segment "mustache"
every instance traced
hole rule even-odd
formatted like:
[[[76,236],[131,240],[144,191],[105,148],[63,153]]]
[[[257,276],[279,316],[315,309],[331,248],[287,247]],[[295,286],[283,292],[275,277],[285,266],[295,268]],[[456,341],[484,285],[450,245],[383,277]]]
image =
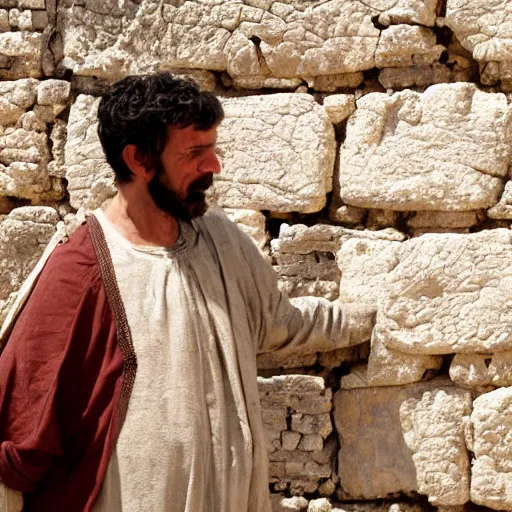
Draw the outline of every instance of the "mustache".
[[[190,184],[189,189],[188,187],[187,201],[195,201],[204,199],[204,193],[207,189],[211,187],[213,183],[213,173],[208,173],[199,178]]]

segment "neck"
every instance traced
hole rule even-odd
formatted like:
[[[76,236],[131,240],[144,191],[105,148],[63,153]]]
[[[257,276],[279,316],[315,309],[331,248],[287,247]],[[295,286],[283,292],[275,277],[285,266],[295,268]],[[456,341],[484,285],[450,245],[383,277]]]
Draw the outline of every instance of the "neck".
[[[149,193],[143,194],[134,194],[127,185],[118,187],[118,193],[113,199],[105,210],[106,217],[123,236],[132,244],[139,245],[169,247],[174,246],[179,235],[179,225],[176,219],[156,206]]]

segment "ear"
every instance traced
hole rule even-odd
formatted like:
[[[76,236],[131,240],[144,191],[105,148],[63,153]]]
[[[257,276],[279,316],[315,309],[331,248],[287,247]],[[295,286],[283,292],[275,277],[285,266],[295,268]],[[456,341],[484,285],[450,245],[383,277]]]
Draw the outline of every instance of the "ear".
[[[134,144],[129,144],[124,147],[122,154],[122,156],[127,166],[135,176],[141,178],[147,182],[151,181],[155,173],[155,169],[148,166],[148,163],[141,156],[139,149]]]

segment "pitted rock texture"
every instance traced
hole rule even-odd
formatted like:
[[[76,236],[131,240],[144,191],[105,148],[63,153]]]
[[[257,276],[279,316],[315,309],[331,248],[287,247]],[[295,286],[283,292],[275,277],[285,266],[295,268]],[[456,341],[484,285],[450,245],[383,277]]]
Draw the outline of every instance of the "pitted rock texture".
[[[512,388],[501,388],[476,398],[471,416],[471,422],[474,436],[473,449],[475,458],[472,469],[471,488],[471,499],[474,503],[498,510],[512,510],[512,445],[510,437],[510,427],[512,420]]]
[[[51,175],[52,159],[47,132],[57,121],[56,116],[65,108],[69,98],[69,83],[58,80],[38,81],[34,79],[20,79],[22,80],[0,82],[0,196],[10,196],[29,200],[36,204],[41,202],[61,199],[64,193],[62,181],[55,175]],[[63,84],[67,87],[68,95],[52,96],[52,92]],[[60,102],[55,104],[54,99]],[[39,93],[46,90],[44,94]]]
[[[265,217],[260,211],[248,210],[224,209],[225,213],[231,221],[237,224],[237,226],[251,238],[263,254],[268,255],[267,252],[266,246],[269,240],[265,225],[266,221]]]
[[[468,456],[463,440],[462,421],[468,413],[466,393],[458,390],[445,379],[399,387],[366,388],[341,390],[334,397],[334,416],[336,428],[340,437],[340,450],[338,460],[338,468],[341,490],[339,494],[344,500],[383,498],[397,492],[419,492],[427,494],[432,500],[442,496],[449,500],[454,487],[452,478],[465,476],[465,483],[461,480],[459,490],[464,489],[467,497],[469,491],[468,472]],[[439,460],[446,460],[449,464],[439,464]],[[401,416],[404,423],[405,431],[401,425]],[[431,467],[436,471],[430,475]],[[437,436],[442,431],[444,436]]]
[[[458,386],[471,389],[474,388],[480,392],[490,391],[495,387],[512,386],[512,352],[503,352],[491,355],[489,354],[456,354],[450,365],[449,372],[450,377]]]
[[[448,0],[446,11],[446,24],[453,30],[455,35],[464,47],[471,52],[474,58],[480,65],[483,84],[492,85],[501,80],[504,88],[511,91],[512,83],[512,31],[509,20],[512,15],[512,4],[507,0],[494,0],[490,2],[482,2],[478,0]]]
[[[65,147],[65,156],[66,176],[71,205],[76,209],[83,208],[89,211],[101,206],[107,199],[115,195],[116,191],[113,170],[106,162],[97,133],[97,110],[100,99],[87,95],[79,95],[71,108],[68,125],[67,141]]]
[[[491,207],[497,203],[503,187],[503,179],[507,174],[512,147],[509,143],[511,116],[505,95],[481,92],[472,84],[459,83],[432,86],[422,94],[411,91],[404,91],[390,96],[380,93],[367,94],[357,102],[357,109],[347,123],[347,135],[340,152],[339,167],[341,201],[353,206],[408,211],[425,210],[465,211]]]
[[[219,130],[218,147],[223,160],[223,171],[215,179],[215,194],[220,205],[224,207],[258,209],[286,212],[294,211],[309,213],[321,210],[326,205],[326,194],[331,191],[335,152],[334,130],[325,110],[317,104],[311,96],[302,94],[274,94],[276,95],[225,99],[223,103],[226,117]]]
[[[225,71],[233,78],[264,80],[268,78],[288,79],[347,74],[372,69],[376,64],[376,54],[381,33],[372,20],[377,18],[389,24],[417,24],[433,26],[436,18],[437,0],[420,1],[416,0],[382,1],[369,3],[358,0],[315,0],[305,4],[297,0],[282,2],[262,2],[233,0],[209,2],[201,1],[163,3],[152,0],[119,2],[112,0],[106,2],[92,1],[77,5],[70,0],[65,0],[59,10],[59,22],[64,34],[64,66],[79,75],[94,75],[109,78],[129,74],[179,67]]]
[[[276,376],[268,379],[258,378],[262,415],[269,453],[270,471],[270,482],[276,484],[281,484],[281,490],[289,488],[306,492],[315,492],[322,480],[331,477],[335,452],[335,441],[331,438],[327,442],[327,438],[332,431],[330,413],[332,405],[332,391],[326,388],[323,378],[303,375],[290,375],[288,376]]]
[[[42,74],[42,66],[43,44],[42,34],[34,32],[22,31],[0,33],[0,79],[7,80],[12,80],[30,77],[39,78]]]
[[[387,275],[399,263],[398,255],[402,242],[380,239],[351,238],[345,241],[336,255],[337,263],[342,275],[340,282],[340,301],[345,302],[363,302],[371,304],[378,304],[379,300],[385,293],[385,287]]]
[[[421,397],[408,398],[400,405],[400,418],[406,444],[413,453],[412,458],[415,468],[419,493],[427,495],[430,503],[440,506],[462,505],[469,501],[469,481],[470,477],[469,458],[465,443],[466,432],[472,407],[472,401],[469,393],[453,387],[425,391]]]
[[[18,290],[41,255],[46,245],[55,232],[59,217],[55,209],[48,207],[37,207],[23,207],[15,209],[0,222],[0,323],[1,323]]]
[[[485,353],[510,351],[512,347],[511,316],[512,297],[510,292],[512,275],[512,238],[509,230],[497,229],[466,235],[449,234],[425,235],[403,243],[401,247],[400,262],[388,276],[386,292],[377,320],[377,331],[388,348],[411,354]]]

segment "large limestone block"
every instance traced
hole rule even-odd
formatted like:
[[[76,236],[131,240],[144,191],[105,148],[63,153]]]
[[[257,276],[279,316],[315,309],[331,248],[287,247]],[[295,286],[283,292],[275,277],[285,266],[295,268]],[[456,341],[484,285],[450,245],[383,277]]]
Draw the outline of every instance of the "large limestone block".
[[[310,1],[262,2],[231,0],[220,2],[187,1],[162,4],[154,0],[145,0],[141,2],[93,1],[78,4],[69,0],[60,3],[59,18],[64,35],[64,65],[78,75],[95,75],[107,78],[176,67],[225,71],[236,80],[269,85],[268,79],[284,79],[309,78],[357,73],[375,67],[375,56],[380,34],[372,20],[378,18],[387,23],[419,24],[431,26],[435,23],[437,0],[402,0],[390,2],[365,2],[357,0]]]
[[[68,190],[70,197],[70,204],[78,210],[81,206],[87,210],[92,210],[102,205],[105,201],[116,194],[113,170],[106,162],[97,133],[97,110],[100,99],[85,95],[79,95],[72,107],[69,115],[67,139],[65,149],[66,178],[68,182]]]
[[[0,78],[6,80],[12,80],[30,77],[39,78],[42,73],[42,49],[43,43],[41,34],[25,31],[10,32],[0,33]]]
[[[508,181],[505,185],[502,195],[499,201],[496,205],[489,209],[487,213],[488,217],[492,219],[503,220],[512,220],[512,181]]]
[[[340,151],[339,168],[341,201],[353,206],[399,210],[430,210],[463,211],[487,208],[497,203],[503,187],[502,179],[507,174],[512,147],[509,143],[511,114],[505,95],[481,92],[473,83],[433,85],[422,94],[407,90],[390,96],[382,93],[371,93],[357,101],[357,109],[348,121],[346,139]]]
[[[225,207],[280,211],[285,212],[295,211],[309,213],[321,210],[326,205],[326,194],[331,191],[336,144],[333,127],[325,110],[317,104],[311,96],[303,94],[276,94],[269,96],[258,96],[227,99],[223,101],[226,117],[219,130],[218,148],[223,158],[223,172],[215,179],[215,193],[220,204]]]
[[[15,293],[26,278],[41,255],[47,243],[55,232],[59,217],[56,211],[49,207],[32,207],[24,207],[15,209],[0,222],[0,324],[14,299]]]
[[[409,354],[489,353],[510,351],[512,347],[512,297],[511,293],[512,257],[511,232],[506,229],[495,229],[467,235],[449,234],[429,234],[404,242],[401,247],[400,262],[388,276],[386,290],[377,319],[377,332],[387,347]]]
[[[415,397],[405,400],[400,407],[400,418],[406,444],[413,453],[412,458],[415,468],[419,492],[428,496],[430,503],[439,506],[447,506],[462,505],[469,500],[469,458],[465,442],[472,402],[470,394],[456,388],[427,390],[421,397]]]
[[[512,510],[512,442],[510,434],[512,422],[512,387],[499,389],[480,396],[475,400],[471,421],[474,436],[473,449],[475,458],[472,469],[471,488],[471,499],[474,503],[497,510]]]
[[[406,493],[419,492],[427,495],[433,503],[463,504],[468,500],[469,488],[469,469],[468,456],[464,442],[464,429],[470,409],[469,394],[450,385],[449,381],[443,379],[429,382],[399,387],[366,388],[341,390],[334,397],[334,418],[340,441],[338,468],[341,488],[340,497],[345,500],[372,499],[382,498],[398,492]]]
[[[512,28],[510,22],[512,14],[512,4],[507,0],[494,0],[490,2],[483,2],[479,0],[447,0],[445,24],[451,28],[457,38],[465,48],[471,52],[475,60],[480,63],[483,81],[490,85],[497,83],[500,79],[506,83],[508,90],[512,84],[510,72],[512,63]]]

